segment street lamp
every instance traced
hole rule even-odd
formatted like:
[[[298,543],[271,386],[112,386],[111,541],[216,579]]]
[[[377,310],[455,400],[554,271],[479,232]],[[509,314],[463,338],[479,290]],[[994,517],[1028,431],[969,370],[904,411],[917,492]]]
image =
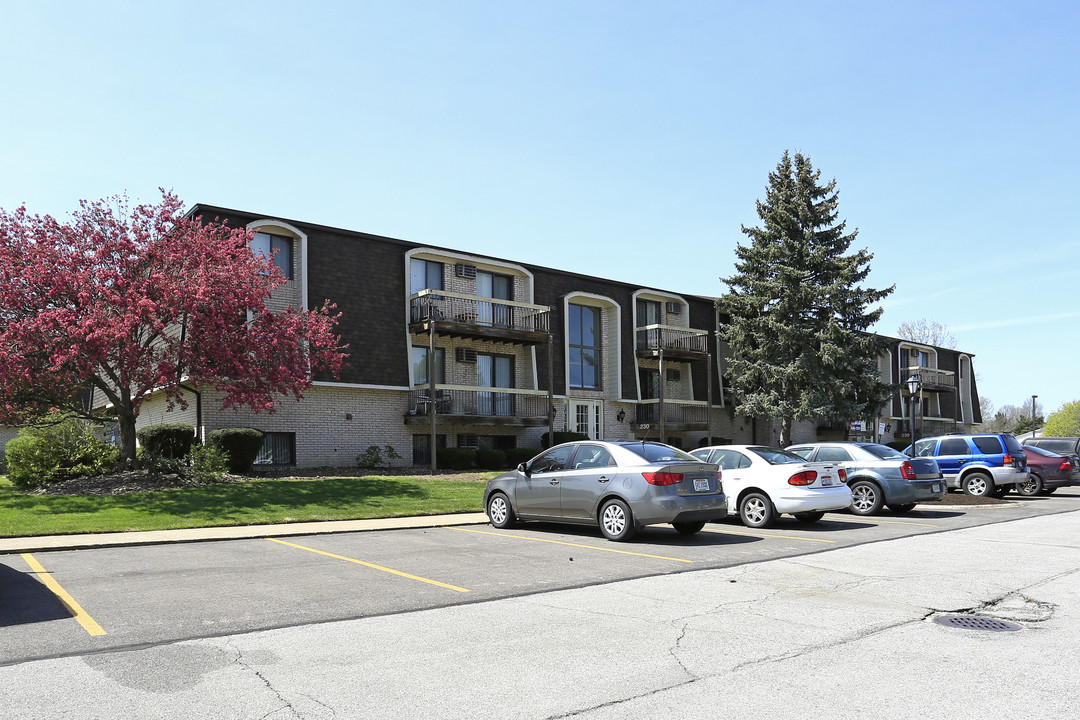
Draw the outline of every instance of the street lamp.
[[[919,391],[921,387],[921,380],[918,374],[914,373],[908,378],[907,385],[910,394],[911,418],[912,453],[914,451],[914,444],[916,440],[915,427],[915,418],[916,414],[915,409],[916,395]]]
[[[1036,437],[1036,401],[1037,395],[1032,395],[1032,438]]]

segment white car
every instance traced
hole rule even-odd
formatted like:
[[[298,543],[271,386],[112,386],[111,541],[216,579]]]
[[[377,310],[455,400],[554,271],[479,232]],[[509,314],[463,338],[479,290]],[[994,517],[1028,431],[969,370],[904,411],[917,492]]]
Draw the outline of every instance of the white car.
[[[700,448],[690,453],[697,458],[720,466],[729,512],[738,514],[744,525],[754,528],[769,526],[780,514],[792,514],[799,521],[816,522],[828,511],[843,510],[851,505],[852,494],[846,483],[846,471],[832,462],[809,462],[796,454],[772,447],[752,445],[725,445]]]

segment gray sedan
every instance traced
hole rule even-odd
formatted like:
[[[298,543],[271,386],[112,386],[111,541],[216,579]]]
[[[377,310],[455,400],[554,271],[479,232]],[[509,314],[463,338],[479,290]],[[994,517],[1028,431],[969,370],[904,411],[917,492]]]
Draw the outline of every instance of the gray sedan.
[[[809,460],[835,462],[845,469],[852,494],[851,512],[858,515],[875,515],[885,506],[897,513],[910,512],[918,502],[941,501],[947,490],[940,468],[932,458],[912,458],[900,451],[881,444],[853,442],[820,442],[794,445],[786,449]]]
[[[613,541],[629,540],[642,526],[669,522],[682,534],[697,533],[707,522],[727,517],[727,503],[717,465],[703,462],[680,450],[658,442],[626,441],[622,442],[580,441],[555,446],[510,471],[488,481],[484,496],[485,508],[492,525],[497,528],[511,527],[517,520],[539,520],[599,526],[604,536]]]

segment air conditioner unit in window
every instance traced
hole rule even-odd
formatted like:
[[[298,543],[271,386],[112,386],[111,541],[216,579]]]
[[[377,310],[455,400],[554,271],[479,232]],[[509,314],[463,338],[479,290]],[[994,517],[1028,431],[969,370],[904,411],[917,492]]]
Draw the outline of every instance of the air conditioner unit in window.
[[[456,269],[456,276],[460,278],[475,278],[476,276],[477,269],[475,265],[470,265],[461,263],[457,263],[455,267]]]
[[[682,306],[681,303],[675,302],[666,302],[666,311],[670,314],[675,314],[673,315],[681,314],[682,310]]]
[[[456,349],[456,358],[457,362],[466,363],[477,363],[477,354],[475,349],[460,347]]]
[[[668,369],[666,372],[668,382],[669,381],[680,381],[681,377],[681,371],[678,369]]]

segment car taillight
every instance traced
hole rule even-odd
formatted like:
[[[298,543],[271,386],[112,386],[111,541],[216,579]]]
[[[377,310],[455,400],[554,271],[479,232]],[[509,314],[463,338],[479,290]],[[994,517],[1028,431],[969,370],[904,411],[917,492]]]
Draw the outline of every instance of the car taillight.
[[[900,467],[902,478],[906,480],[914,480],[918,478],[913,467],[909,461],[903,461]]]
[[[847,477],[846,470],[842,468],[838,470],[838,475],[839,479],[842,484],[847,484]]]
[[[1061,464],[1059,469],[1065,471],[1071,471],[1072,467],[1072,463],[1068,460],[1064,460]]]
[[[642,472],[643,476],[649,484],[659,486],[676,484],[682,482],[684,475],[681,473],[659,472]]]
[[[788,484],[796,486],[807,486],[813,484],[817,477],[816,471],[808,470],[793,474],[788,480]]]

